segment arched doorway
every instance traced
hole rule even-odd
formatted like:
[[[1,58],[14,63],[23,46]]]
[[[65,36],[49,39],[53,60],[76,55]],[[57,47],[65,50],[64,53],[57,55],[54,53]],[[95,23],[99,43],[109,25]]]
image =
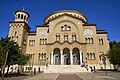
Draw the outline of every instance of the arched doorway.
[[[70,65],[70,50],[68,48],[64,48],[63,51],[64,61],[64,65]]]
[[[59,48],[55,48],[54,51],[53,55],[54,57],[54,64],[56,65],[60,65],[61,62],[60,61],[61,57],[60,59],[60,49]]]
[[[73,65],[79,65],[80,63],[80,58],[79,49],[78,48],[74,48],[73,51],[72,55],[73,53]]]

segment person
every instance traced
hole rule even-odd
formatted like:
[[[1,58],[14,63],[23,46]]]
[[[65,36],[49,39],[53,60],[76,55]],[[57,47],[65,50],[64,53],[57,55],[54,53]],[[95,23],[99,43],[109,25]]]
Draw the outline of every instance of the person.
[[[36,68],[34,68],[34,75],[36,75]]]
[[[120,66],[118,69],[118,72],[120,72]]]
[[[90,65],[91,72],[93,72],[93,69]]]
[[[88,72],[88,67],[87,63],[85,67],[87,70]]]
[[[94,72],[96,72],[96,69],[94,65],[93,68]]]
[[[85,65],[84,61],[81,66],[82,67],[86,66]]]
[[[38,73],[40,73],[40,66],[38,69]]]

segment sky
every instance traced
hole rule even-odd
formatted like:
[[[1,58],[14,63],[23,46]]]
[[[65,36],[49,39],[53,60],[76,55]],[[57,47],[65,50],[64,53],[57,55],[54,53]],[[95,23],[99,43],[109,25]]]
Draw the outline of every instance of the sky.
[[[6,37],[8,35],[9,31],[9,22],[14,21],[14,12],[18,10],[22,10],[24,7],[24,10],[30,14],[29,22],[28,23],[31,28],[31,31],[36,31],[36,25],[43,25],[43,23],[44,19],[47,15],[59,10],[74,10],[82,13],[87,17],[88,21],[88,23],[93,24],[97,24],[97,29],[103,29],[107,31],[108,33],[108,37],[110,41],[120,41],[120,0],[0,0],[0,37]]]

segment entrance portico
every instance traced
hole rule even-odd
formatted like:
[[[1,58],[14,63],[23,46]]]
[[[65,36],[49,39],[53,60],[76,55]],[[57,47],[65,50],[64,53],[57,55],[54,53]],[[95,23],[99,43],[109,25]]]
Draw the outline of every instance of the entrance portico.
[[[73,48],[71,51],[69,48],[64,48],[63,51],[59,51],[61,50],[59,48],[55,48],[51,53],[51,64],[54,65],[80,65],[82,62],[82,55],[81,51],[77,48]]]

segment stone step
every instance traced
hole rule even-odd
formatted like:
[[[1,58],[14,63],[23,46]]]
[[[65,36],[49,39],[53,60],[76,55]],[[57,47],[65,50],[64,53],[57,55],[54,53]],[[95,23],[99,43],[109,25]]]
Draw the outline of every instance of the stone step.
[[[87,71],[88,70],[84,67],[79,66],[81,65],[50,65],[46,67],[44,71],[46,73],[70,73],[83,72],[91,72],[89,70]]]

